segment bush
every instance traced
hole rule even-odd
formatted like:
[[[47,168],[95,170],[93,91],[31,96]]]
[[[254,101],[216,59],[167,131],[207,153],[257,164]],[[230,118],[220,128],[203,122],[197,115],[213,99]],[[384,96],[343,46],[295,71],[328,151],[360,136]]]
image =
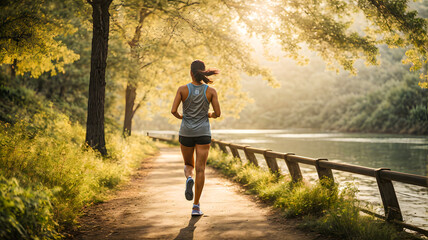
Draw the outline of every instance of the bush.
[[[338,190],[338,185],[336,184],[326,183],[329,181],[324,181],[324,183],[317,182],[316,184],[312,185],[301,183],[295,185],[287,194],[283,194],[277,201],[276,205],[284,208],[287,216],[292,217],[307,215],[315,215],[319,216],[323,214],[328,209],[329,209],[340,201],[343,196],[341,194]]]
[[[8,180],[0,176],[0,239],[58,239],[62,236],[56,231],[57,225],[53,217],[50,199],[52,195],[51,191],[42,188],[36,190],[21,187],[15,178]]]
[[[133,170],[138,167],[142,159],[155,152],[156,148],[148,138],[143,136],[134,136],[124,139],[119,135],[111,133],[106,137],[109,156],[104,158],[84,144],[85,131],[81,125],[71,123],[67,116],[58,113],[52,106],[44,106],[43,110],[33,115],[29,121],[19,120],[12,125],[8,123],[0,123],[0,172],[6,179],[16,178],[25,188],[32,187],[35,182],[48,191],[58,189],[50,198],[53,207],[45,207],[45,205],[37,205],[44,211],[50,211],[54,221],[58,223],[56,230],[60,232],[73,226],[84,205],[103,199],[107,191],[114,188],[129,177]]]
[[[427,122],[428,120],[428,106],[418,105],[417,106],[411,109],[410,112],[410,120],[412,123]]]
[[[329,209],[322,217],[314,220],[307,219],[306,223],[306,227],[312,227],[323,233],[325,233],[346,239],[374,239],[379,240],[402,239],[409,239],[411,236],[398,232],[394,226],[382,220],[377,219],[372,216],[367,216],[360,215],[359,206],[358,202],[354,200],[345,200],[340,202],[333,208]]]

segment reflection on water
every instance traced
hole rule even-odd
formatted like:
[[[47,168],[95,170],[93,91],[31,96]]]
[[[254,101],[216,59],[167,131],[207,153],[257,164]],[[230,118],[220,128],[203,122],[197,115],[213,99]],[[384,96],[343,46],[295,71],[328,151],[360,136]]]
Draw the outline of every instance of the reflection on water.
[[[220,129],[218,130],[213,130],[212,133],[219,134],[228,134],[226,135],[237,134],[241,135],[244,134],[264,134],[281,133],[289,131],[287,130],[266,129]]]
[[[268,143],[273,141],[258,139],[239,139],[241,140],[237,140],[233,143],[240,144],[247,144],[262,143]]]
[[[292,152],[301,156],[317,158],[327,158],[331,161],[340,162],[375,168],[385,167],[395,171],[427,176],[428,158],[428,137],[424,136],[401,135],[397,134],[372,134],[350,133],[326,133],[292,130],[262,130],[258,129],[246,130],[216,130],[212,131],[213,138],[240,144],[269,149],[280,152]],[[394,186],[403,214],[404,220],[408,223],[428,229],[428,190],[425,188],[394,182]],[[347,183],[352,183],[358,186],[358,198],[363,201],[373,203],[375,212],[384,213],[375,178],[337,171],[332,171],[336,179],[343,187]],[[314,181],[318,178],[315,168],[302,165],[302,173],[304,178],[310,181]],[[279,165],[284,173],[288,172],[284,161],[278,161]],[[266,168],[263,156],[257,155],[261,167]],[[239,156],[246,157],[241,150]]]
[[[267,137],[284,138],[296,138],[300,139],[313,138],[325,138],[332,137],[343,136],[343,134],[339,134],[323,133],[291,133],[287,134],[276,134],[266,135]]]
[[[426,144],[426,139],[422,138],[331,138],[326,140],[330,141],[349,142],[374,143],[394,143],[413,144]]]

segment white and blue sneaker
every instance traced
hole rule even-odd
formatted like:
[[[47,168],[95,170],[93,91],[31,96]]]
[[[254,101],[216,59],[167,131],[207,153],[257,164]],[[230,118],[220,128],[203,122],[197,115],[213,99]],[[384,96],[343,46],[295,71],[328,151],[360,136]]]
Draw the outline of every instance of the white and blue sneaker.
[[[185,198],[190,201],[193,200],[193,189],[194,181],[192,177],[188,177],[186,181]]]
[[[202,216],[203,214],[203,213],[200,209],[200,204],[195,205],[194,203],[193,205],[192,214],[190,215],[195,216]]]

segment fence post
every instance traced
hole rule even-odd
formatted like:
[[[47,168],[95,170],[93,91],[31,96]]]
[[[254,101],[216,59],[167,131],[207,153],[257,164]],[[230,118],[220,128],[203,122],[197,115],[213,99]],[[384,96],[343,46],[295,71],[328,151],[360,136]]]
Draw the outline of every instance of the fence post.
[[[290,160],[286,157],[290,155],[296,155],[293,153],[287,153],[284,155],[284,159],[291,176],[293,182],[297,182],[302,180],[302,174],[298,163]]]
[[[232,145],[234,144],[229,144],[229,147],[234,158],[237,158],[241,160],[238,150],[235,146]]]
[[[220,149],[223,153],[228,154],[227,147],[226,149],[226,144],[225,144],[222,142],[217,142],[218,146],[219,144]]]
[[[211,148],[216,148],[216,141],[215,143],[216,140],[215,139],[211,139],[211,143],[210,144]]]
[[[315,164],[319,179],[321,180],[327,178],[331,180],[331,184],[335,183],[334,182],[333,174],[331,169],[325,168],[320,167],[319,162],[322,161],[328,161],[328,159],[324,159],[320,158],[316,160],[315,159]]]
[[[375,169],[376,178],[381,197],[384,208],[386,220],[389,221],[394,220],[403,221],[403,219],[396,194],[391,180],[383,179],[381,176],[381,172],[385,170],[389,170],[391,169],[384,168],[380,168],[376,170]]]
[[[256,166],[258,167],[259,166],[258,163],[257,159],[254,153],[249,151],[248,149],[247,151],[247,147],[249,147],[248,146],[244,147],[244,152],[246,156],[247,159]]]
[[[279,169],[276,159],[277,158],[272,157],[268,157],[265,153],[272,150],[265,150],[263,154],[267,164],[269,168],[272,173],[278,173],[280,172]]]

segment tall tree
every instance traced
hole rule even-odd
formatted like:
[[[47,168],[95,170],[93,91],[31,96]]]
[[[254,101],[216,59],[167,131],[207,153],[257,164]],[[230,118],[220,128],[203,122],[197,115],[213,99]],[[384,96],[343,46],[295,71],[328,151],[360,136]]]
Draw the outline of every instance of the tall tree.
[[[93,33],[91,55],[91,65],[89,89],[88,104],[88,109],[86,135],[86,141],[88,145],[97,150],[103,155],[107,155],[107,150],[105,146],[104,112],[105,98],[105,87],[106,83],[105,78],[108,47],[110,20],[109,8],[112,0],[86,0],[92,6],[93,28]]]

